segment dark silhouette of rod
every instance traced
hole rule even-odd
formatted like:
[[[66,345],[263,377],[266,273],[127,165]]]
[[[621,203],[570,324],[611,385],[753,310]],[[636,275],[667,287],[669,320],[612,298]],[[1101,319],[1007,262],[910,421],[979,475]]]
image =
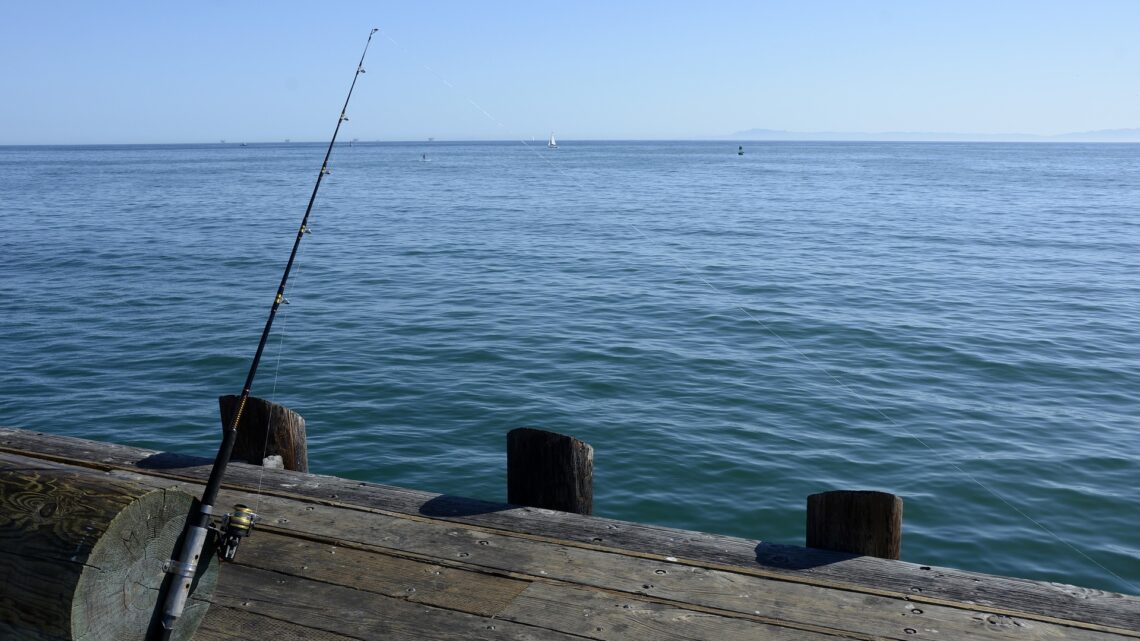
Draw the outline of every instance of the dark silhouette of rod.
[[[177,620],[183,612],[209,532],[214,504],[233,448],[240,419],[251,392],[251,388],[278,309],[283,301],[287,282],[303,237],[309,231],[307,224],[323,177],[328,174],[328,162],[342,123],[346,121],[346,111],[359,74],[364,73],[363,62],[372,38],[379,29],[371,29],[319,172],[252,362],[230,425],[224,432],[222,441],[201,499],[195,502],[190,511],[179,549],[169,563],[169,580],[164,583],[164,594],[159,594],[162,605],[161,626],[154,637],[162,641],[169,641]]]

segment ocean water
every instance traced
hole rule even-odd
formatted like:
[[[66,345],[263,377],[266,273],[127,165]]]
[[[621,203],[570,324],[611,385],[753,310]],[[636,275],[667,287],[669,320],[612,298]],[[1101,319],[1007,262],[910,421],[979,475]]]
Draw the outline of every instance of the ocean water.
[[[833,489],[876,489],[904,497],[904,560],[1140,594],[1140,145],[843,143],[749,143],[738,157],[735,142],[563,142],[558,150],[518,143],[344,144],[335,149],[291,283],[253,390],[306,416],[312,471],[491,500],[505,500],[505,433],[518,426],[540,427],[577,436],[596,447],[595,510],[599,515],[802,545],[806,495]],[[0,424],[212,457],[220,437],[216,396],[239,392],[323,154],[321,144],[0,148]]]

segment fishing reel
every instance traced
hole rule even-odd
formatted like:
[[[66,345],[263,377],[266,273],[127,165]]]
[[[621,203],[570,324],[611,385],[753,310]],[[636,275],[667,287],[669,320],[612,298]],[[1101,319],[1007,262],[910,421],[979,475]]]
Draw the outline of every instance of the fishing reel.
[[[223,561],[233,561],[241,540],[249,536],[255,524],[260,518],[253,510],[241,503],[234,506],[233,512],[225,514],[219,528],[213,528],[219,536],[218,552],[219,558]]]

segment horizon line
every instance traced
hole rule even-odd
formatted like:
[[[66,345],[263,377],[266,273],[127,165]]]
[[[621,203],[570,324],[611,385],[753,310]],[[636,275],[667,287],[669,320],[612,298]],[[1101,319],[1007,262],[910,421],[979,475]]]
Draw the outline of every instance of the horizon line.
[[[1140,129],[1136,139],[1110,140],[1093,136],[1083,139],[1077,134],[1039,135],[1031,134],[977,134],[978,138],[972,138],[976,134],[930,133],[931,138],[923,138],[920,133],[911,134],[906,132],[884,133],[877,137],[873,134],[829,132],[816,134],[804,132],[783,132],[766,129],[773,134],[786,133],[786,137],[762,137],[757,134],[711,137],[677,138],[560,138],[560,145],[570,142],[586,143],[631,142],[698,142],[721,143],[745,142],[758,143],[794,143],[798,142],[819,143],[981,143],[1004,144],[1012,143],[1041,144],[1140,144]],[[127,146],[218,146],[235,147],[259,145],[319,144],[327,146],[328,140],[284,140],[231,142],[224,141],[102,142],[0,143],[0,148],[25,147],[104,147]],[[545,141],[536,140],[474,138],[388,139],[357,139],[350,141],[337,141],[336,146],[388,144],[477,143],[526,144],[531,142],[545,146]],[[913,138],[899,138],[902,136],[916,136]]]

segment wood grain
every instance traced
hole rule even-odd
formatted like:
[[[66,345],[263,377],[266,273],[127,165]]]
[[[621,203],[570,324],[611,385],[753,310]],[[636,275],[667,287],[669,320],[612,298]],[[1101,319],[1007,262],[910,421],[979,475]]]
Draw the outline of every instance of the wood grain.
[[[580,638],[553,630],[454,611],[347,587],[246,567],[239,571],[228,571],[216,594],[216,604],[323,632],[360,639],[382,639],[386,641],[423,640],[452,641],[459,640],[572,641]]]
[[[721,641],[837,641],[841,639],[864,639],[868,637],[832,634],[795,627],[777,626],[747,618],[736,617],[600,591],[547,583],[534,583],[507,609],[498,616],[502,619],[523,622],[542,622],[546,625],[587,638],[605,641],[623,641],[629,639],[643,639],[657,641],[682,641],[694,639],[707,639]]]
[[[246,640],[287,641],[359,641],[359,637],[352,637],[272,618],[249,612],[247,608],[228,607],[221,605],[213,605],[194,637],[194,641],[225,641]]]
[[[901,497],[884,492],[839,490],[814,494],[807,497],[807,514],[806,541],[807,547],[866,555],[887,559],[899,559],[901,548],[903,501]]]
[[[584,442],[569,436],[532,428],[517,428],[507,434],[507,468],[508,502],[519,505],[563,511],[586,515],[592,514],[593,498],[593,448]]]
[[[728,569],[705,568],[675,560],[645,558],[620,551],[593,550],[424,519],[327,506],[278,497],[261,496],[261,512],[269,516],[261,530],[323,543],[389,555],[401,555],[418,561],[537,582],[549,582],[609,593],[642,602],[646,601],[733,618],[748,618],[758,627],[764,625],[863,639],[974,639],[984,641],[1070,639],[1074,641],[1110,641],[1125,631],[1085,629],[1061,622],[1010,616],[1000,611],[961,604],[917,604],[905,597],[872,595],[861,592],[760,577]],[[301,562],[284,555],[265,567],[278,573],[300,575]],[[222,494],[235,501],[253,500],[250,494],[228,490]],[[268,544],[267,549],[277,556],[280,544]],[[251,537],[247,549],[263,543]]]
[[[308,472],[307,441],[304,419],[301,415],[281,405],[254,397],[249,397],[239,422],[231,460],[242,461],[256,465],[262,465],[265,458],[271,456],[281,456],[285,470]],[[235,395],[219,396],[219,408],[223,429],[229,429],[239,397]]]
[[[860,599],[877,597],[924,610],[933,605],[966,615],[959,628],[967,638],[978,638],[970,626],[1021,631],[1049,624],[1060,639],[1097,631],[1129,638],[1140,638],[1140,598],[1115,593],[798,547],[767,544],[758,541],[447,496],[332,477],[246,467],[233,464],[226,481],[232,486],[256,487],[263,471],[264,502],[275,515],[266,525],[290,529],[295,536],[338,538],[344,536],[402,555],[445,565],[473,560],[473,567],[522,579],[549,577],[548,562],[511,569],[509,561],[477,543],[492,534],[514,540],[557,544],[558,549],[600,552],[635,559],[661,562],[674,557],[679,567],[726,572],[739,582],[740,577],[806,586],[851,594],[853,606],[845,606],[845,617],[863,617]],[[116,469],[126,476],[146,475],[158,487],[186,481],[203,483],[210,467],[182,457],[136,448],[0,428],[0,447],[104,469]],[[443,542],[451,539],[453,546],[434,549],[415,543],[421,534],[407,523],[445,526]],[[637,593],[642,571],[606,579],[600,569],[595,585],[629,593]],[[668,603],[674,595],[643,589],[638,598]],[[698,583],[684,599],[699,600],[703,594]],[[361,512],[358,532],[345,534],[357,517],[350,513]],[[811,615],[810,599],[798,606],[803,617]],[[579,581],[571,574],[559,574],[559,581]],[[724,589],[706,598],[727,599]],[[229,491],[229,501],[249,496]],[[562,561],[579,559],[563,552]],[[900,609],[894,616],[915,616]],[[246,546],[256,544],[257,532]]]
[[[180,491],[154,488],[83,468],[74,468],[14,455],[0,455],[0,639],[65,639],[142,641],[155,611],[159,587],[164,577],[162,563],[170,557],[191,504],[191,496]],[[200,566],[198,581],[174,639],[188,639],[204,615],[216,580],[216,568],[208,561]]]
[[[243,565],[355,588],[388,596],[484,616],[495,616],[529,585],[527,581],[424,562],[349,547],[294,538],[273,532],[258,532],[256,541],[244,548],[238,561]]]

